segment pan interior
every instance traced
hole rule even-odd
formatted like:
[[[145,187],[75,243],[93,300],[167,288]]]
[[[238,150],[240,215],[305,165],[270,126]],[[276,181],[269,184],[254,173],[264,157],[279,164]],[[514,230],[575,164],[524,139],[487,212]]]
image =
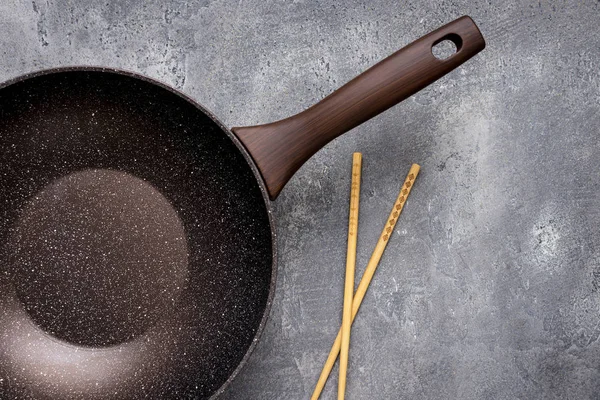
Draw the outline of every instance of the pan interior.
[[[67,397],[186,398],[207,398],[224,383],[243,358],[258,329],[267,304],[272,276],[272,244],[268,212],[260,187],[244,157],[226,133],[212,119],[184,98],[151,82],[116,73],[93,71],[65,71],[22,80],[0,90],[0,205],[0,258],[0,349],[0,382],[10,382],[5,391],[9,397],[63,398]]]
[[[148,183],[127,173],[109,170],[84,170],[59,178],[32,197],[23,208],[5,247],[11,250],[8,264],[17,295],[34,323],[53,336],[76,345],[95,347],[110,346],[125,342],[145,333],[156,321],[175,307],[187,280],[187,241],[183,224],[170,203]]]

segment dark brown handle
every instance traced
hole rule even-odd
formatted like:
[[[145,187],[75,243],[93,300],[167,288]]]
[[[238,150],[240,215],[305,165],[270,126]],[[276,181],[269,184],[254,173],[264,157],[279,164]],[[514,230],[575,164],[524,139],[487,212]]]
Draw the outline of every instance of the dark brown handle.
[[[330,141],[407,98],[454,69],[485,48],[485,42],[478,28],[470,17],[464,16],[415,41],[369,69],[312,107],[294,116],[269,124],[250,127],[240,127],[232,129],[251,155],[259,169],[266,184],[271,199],[275,199],[292,175],[315,153]],[[432,54],[432,47],[444,40],[451,40],[456,46],[457,52],[442,61]]]

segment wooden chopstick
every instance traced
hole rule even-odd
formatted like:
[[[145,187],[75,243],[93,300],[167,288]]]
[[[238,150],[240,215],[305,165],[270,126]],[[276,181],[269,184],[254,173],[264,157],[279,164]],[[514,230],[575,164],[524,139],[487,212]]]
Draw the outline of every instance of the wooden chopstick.
[[[352,320],[353,322],[361,305],[362,301],[375,272],[396,223],[402,211],[407,198],[411,190],[420,169],[419,165],[413,164],[410,169],[399,195],[394,205],[380,237],[370,259],[353,298],[352,305]],[[340,351],[341,345],[341,329],[336,338],[325,364],[310,400],[317,400],[323,389],[335,362]]]
[[[356,252],[358,225],[358,221],[360,198],[361,169],[362,165],[362,153],[353,153],[353,159],[349,218],[348,237],[345,278],[341,342],[340,363],[338,387],[338,400],[344,400],[347,372],[349,345],[352,320],[352,302],[354,291],[354,282],[356,258]]]

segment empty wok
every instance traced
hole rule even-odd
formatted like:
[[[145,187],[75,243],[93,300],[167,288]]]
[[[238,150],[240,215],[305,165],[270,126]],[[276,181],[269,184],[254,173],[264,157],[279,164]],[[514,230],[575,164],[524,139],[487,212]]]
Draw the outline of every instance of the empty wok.
[[[264,328],[274,290],[276,266],[275,232],[270,205],[297,169],[326,143],[420,90],[481,51],[486,44],[470,17],[462,17],[418,40],[385,59],[314,106],[293,117],[267,125],[228,129],[211,112],[176,90],[137,74],[110,69],[79,67],[43,71],[15,79],[0,86],[0,260],[0,398],[47,399],[78,398],[206,398],[220,393],[244,364]],[[432,55],[432,47],[444,39],[455,43],[457,52],[442,61]]]

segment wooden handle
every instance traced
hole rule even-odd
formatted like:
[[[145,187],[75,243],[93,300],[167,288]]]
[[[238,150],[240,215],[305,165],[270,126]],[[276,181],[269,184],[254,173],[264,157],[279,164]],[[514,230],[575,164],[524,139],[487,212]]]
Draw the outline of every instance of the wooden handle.
[[[339,377],[338,386],[338,400],[344,400],[346,383],[351,323],[352,325],[352,304],[354,291],[354,287],[358,225],[358,221],[360,200],[360,193],[362,158],[362,153],[353,153],[353,159],[350,201],[349,222],[344,293],[341,344]]]
[[[315,105],[296,115],[283,120],[264,125],[249,127],[240,127],[232,129],[251,155],[261,173],[267,187],[271,199],[275,199],[292,175],[315,153],[330,141],[391,107],[422,89],[459,66],[485,48],[485,42],[479,30],[470,17],[464,16],[417,40],[380,62]],[[444,40],[451,40],[456,46],[457,52],[442,61],[432,54],[432,47]]]
[[[409,171],[402,187],[370,259],[352,300],[352,323],[356,316],[382,256],[386,246],[401,213],[408,196],[413,186],[420,169],[419,165],[413,164]],[[337,358],[341,348],[342,330],[340,329],[329,354],[310,400],[318,400]]]

